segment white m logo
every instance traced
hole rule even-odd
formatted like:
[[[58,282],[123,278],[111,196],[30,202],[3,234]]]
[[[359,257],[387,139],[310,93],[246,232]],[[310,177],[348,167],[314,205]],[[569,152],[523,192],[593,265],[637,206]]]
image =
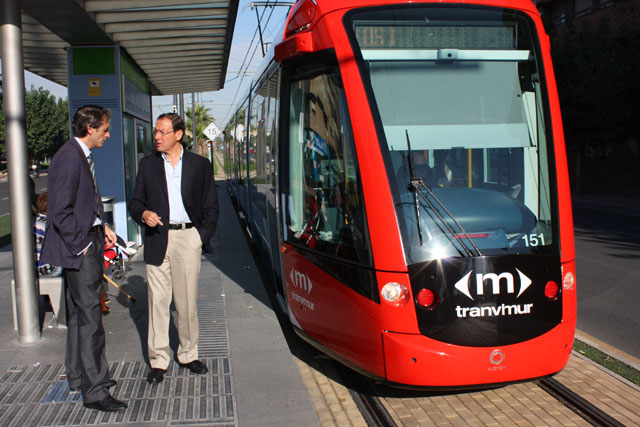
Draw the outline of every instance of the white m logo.
[[[294,286],[305,290],[309,294],[313,286],[311,281],[309,277],[306,273],[302,273],[294,269],[292,269],[290,273],[290,279]]]
[[[496,295],[500,294],[500,283],[504,281],[506,284],[507,293],[515,293],[513,274],[506,272],[500,274],[488,273],[484,274],[476,273],[476,295],[484,295],[485,282],[489,281],[491,285],[492,293]],[[470,271],[453,286],[473,301],[474,299],[469,290],[469,284],[471,273],[474,271]],[[533,282],[523,273],[517,269],[520,280],[520,288],[516,298],[520,296]]]

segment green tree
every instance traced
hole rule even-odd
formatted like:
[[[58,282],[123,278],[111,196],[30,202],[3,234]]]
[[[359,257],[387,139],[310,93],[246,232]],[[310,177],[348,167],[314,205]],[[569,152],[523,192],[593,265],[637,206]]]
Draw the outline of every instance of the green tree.
[[[637,27],[637,12],[631,4],[613,8],[617,12],[593,25],[579,23],[575,21],[565,24],[561,30],[551,29],[550,33],[553,60],[561,106],[573,190],[577,193],[614,188],[622,192],[637,188],[640,168],[628,149],[628,140],[640,140],[640,105],[637,101],[640,96],[640,81],[637,77],[637,71],[640,66],[640,32]]]
[[[68,123],[68,102],[65,100],[60,100],[56,102],[56,98],[49,91],[42,88],[34,89],[33,87],[25,94],[25,104],[27,124],[27,137],[29,153],[36,160],[42,160],[46,157],[52,156],[57,148],[67,139],[69,134]]]
[[[196,139],[196,142],[202,142],[207,140],[203,133],[204,129],[213,121],[213,119],[209,112],[209,109],[201,105],[197,104],[195,106]],[[186,114],[187,118],[185,123],[186,129],[186,133],[191,136],[193,127],[193,118],[192,108],[187,108]],[[193,144],[193,137],[191,140]]]
[[[577,26],[570,23],[561,34],[552,34],[552,52],[557,79],[568,149],[581,153],[584,149],[597,156],[601,153],[610,152],[613,145],[621,143],[630,137],[640,138],[640,126],[637,119],[640,109],[637,99],[640,94],[640,85],[637,76],[637,68],[640,64],[640,33],[629,20],[628,14],[621,13],[611,22],[603,19],[596,29],[587,25]]]

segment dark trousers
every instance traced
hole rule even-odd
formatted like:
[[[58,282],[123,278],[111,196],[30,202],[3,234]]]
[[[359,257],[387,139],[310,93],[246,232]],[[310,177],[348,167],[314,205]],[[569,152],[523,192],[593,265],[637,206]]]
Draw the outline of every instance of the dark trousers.
[[[102,287],[104,266],[103,256],[104,252],[104,238],[100,231],[93,231],[89,233],[92,243],[83,257],[81,267],[77,270],[65,269],[67,288],[66,297],[69,316],[65,360],[66,373],[69,387],[79,387],[85,403],[95,402],[105,398],[109,393],[106,386],[110,384],[109,369],[105,354],[105,333],[102,322],[102,311],[100,299],[100,291]]]

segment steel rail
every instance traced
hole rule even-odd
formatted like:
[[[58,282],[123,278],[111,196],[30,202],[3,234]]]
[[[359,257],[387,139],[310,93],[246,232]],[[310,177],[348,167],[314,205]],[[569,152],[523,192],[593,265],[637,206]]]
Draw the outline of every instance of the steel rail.
[[[332,360],[338,374],[349,391],[356,405],[360,411],[368,426],[377,427],[396,427],[398,426],[391,415],[387,410],[379,397],[376,396],[376,391],[372,380],[366,379],[338,362]]]
[[[537,384],[544,390],[592,425],[596,426],[611,427],[624,427],[624,425],[573,391],[553,378],[548,378],[537,381]]]
[[[359,409],[368,426],[391,427],[396,427],[397,425],[378,397],[356,392],[350,389],[350,392],[354,401]]]

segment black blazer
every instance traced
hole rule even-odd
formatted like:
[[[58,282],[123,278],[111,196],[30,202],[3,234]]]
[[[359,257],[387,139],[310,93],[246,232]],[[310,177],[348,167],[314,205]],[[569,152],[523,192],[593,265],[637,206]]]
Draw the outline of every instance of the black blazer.
[[[101,202],[100,194],[95,186],[87,160],[82,149],[77,141],[73,138],[62,145],[53,158],[48,170],[48,193],[47,226],[41,254],[41,262],[68,268],[77,269],[81,266],[82,256],[76,255],[83,251],[89,244],[88,234],[96,219]]]
[[[158,152],[142,159],[139,164],[139,169],[133,194],[128,207],[131,217],[144,228],[144,263],[160,266],[166,253],[168,239],[169,207],[167,184],[162,154]],[[216,187],[212,171],[212,166],[208,159],[184,150],[182,168],[181,194],[185,209],[200,235],[205,252],[212,252],[210,240],[216,229],[219,211]],[[142,221],[142,214],[146,209],[154,212],[162,218],[163,226],[147,227]]]

